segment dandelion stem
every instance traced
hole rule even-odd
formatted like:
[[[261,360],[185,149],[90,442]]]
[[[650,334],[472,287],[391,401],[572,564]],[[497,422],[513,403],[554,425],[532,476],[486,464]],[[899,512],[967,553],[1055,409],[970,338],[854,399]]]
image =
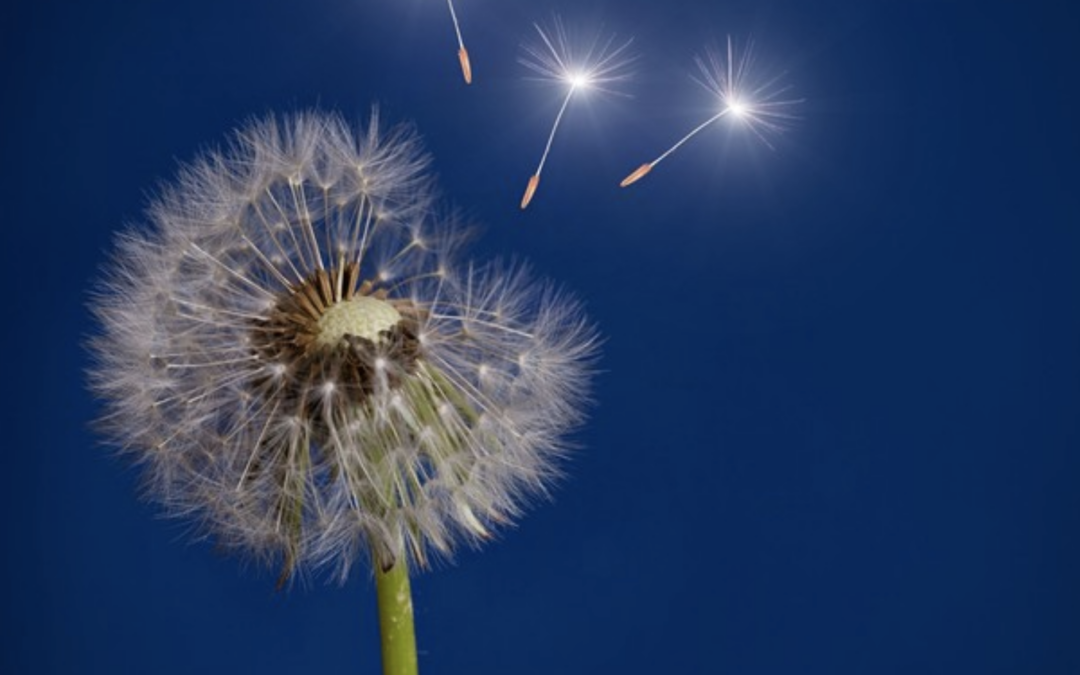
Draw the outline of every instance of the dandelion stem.
[[[413,612],[408,567],[405,556],[400,554],[393,566],[385,570],[376,564],[376,584],[382,649],[383,675],[416,675],[418,671]]]

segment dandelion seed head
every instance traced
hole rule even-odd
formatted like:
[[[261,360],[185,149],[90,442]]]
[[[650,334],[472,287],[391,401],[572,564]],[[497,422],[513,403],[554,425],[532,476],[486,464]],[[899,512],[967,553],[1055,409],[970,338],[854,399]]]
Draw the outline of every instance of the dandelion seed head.
[[[123,233],[92,304],[102,329],[90,344],[96,358],[90,382],[107,407],[101,424],[108,436],[144,467],[147,492],[172,514],[193,519],[216,541],[283,569],[283,577],[329,566],[342,579],[359,556],[384,565],[407,553],[422,567],[432,554],[449,555],[461,542],[482,542],[550,487],[567,446],[566,434],[581,422],[596,338],[577,301],[547,284],[534,282],[521,266],[462,266],[455,261],[460,238],[451,225],[434,219],[425,161],[412,132],[383,128],[375,117],[359,134],[334,115],[307,113],[250,122],[226,146],[185,166],[148,208],[149,227]]]

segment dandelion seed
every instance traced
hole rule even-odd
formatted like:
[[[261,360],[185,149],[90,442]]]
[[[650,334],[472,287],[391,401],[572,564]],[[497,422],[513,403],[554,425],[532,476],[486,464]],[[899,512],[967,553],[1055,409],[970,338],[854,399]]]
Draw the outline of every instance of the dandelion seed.
[[[766,135],[781,133],[794,116],[788,111],[802,100],[783,100],[779,98],[790,87],[778,85],[781,75],[761,80],[754,71],[753,43],[748,43],[742,58],[736,59],[733,40],[728,36],[725,56],[717,49],[708,49],[704,56],[695,59],[700,78],[694,79],[719,100],[720,106],[717,113],[693,129],[655,159],[640,166],[621,181],[620,186],[627,187],[645,176],[658,164],[703,130],[725,117],[738,120],[769,147],[773,147]]]
[[[633,40],[616,43],[613,36],[602,42],[595,39],[585,47],[575,44],[567,32],[561,20],[557,16],[549,29],[534,23],[540,42],[524,44],[520,62],[539,76],[541,80],[557,83],[567,89],[547,138],[545,146],[536,170],[529,180],[520,205],[523,210],[529,205],[538,187],[541,174],[551,149],[557,131],[571,100],[577,92],[592,90],[609,93],[617,93],[615,86],[630,77],[627,68],[634,58],[627,52]]]
[[[144,465],[150,494],[174,514],[196,516],[208,536],[281,569],[283,581],[300,571],[331,566],[342,579],[358,556],[369,557],[379,575],[407,557],[424,567],[432,553],[447,555],[461,542],[479,543],[521,511],[556,475],[567,432],[579,423],[596,340],[576,301],[546,285],[532,283],[522,268],[456,266],[454,255],[460,236],[430,219],[430,189],[415,137],[403,130],[384,132],[375,121],[359,136],[335,116],[311,113],[254,122],[240,130],[228,150],[210,153],[182,170],[177,183],[160,194],[148,212],[153,228],[124,234],[93,306],[103,328],[91,346],[96,356],[91,385],[108,406],[103,425],[110,437]]]
[[[458,55],[459,61],[466,84],[471,84],[472,80],[472,71],[468,53],[463,40],[456,12],[453,4],[453,0],[447,0],[448,5],[459,48]]]

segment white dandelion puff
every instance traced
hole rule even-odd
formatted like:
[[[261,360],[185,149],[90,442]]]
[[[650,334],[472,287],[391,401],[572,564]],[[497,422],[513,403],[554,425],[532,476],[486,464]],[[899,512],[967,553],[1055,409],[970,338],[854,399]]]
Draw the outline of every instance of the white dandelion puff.
[[[109,437],[144,465],[149,493],[172,513],[194,517],[219,542],[282,568],[284,580],[298,571],[330,566],[343,578],[359,554],[386,569],[404,554],[423,567],[430,553],[450,554],[462,541],[477,543],[522,512],[530,497],[544,493],[556,475],[568,432],[580,422],[597,339],[576,301],[549,284],[535,284],[521,266],[459,266],[453,254],[461,237],[431,218],[430,186],[415,135],[401,129],[385,132],[376,119],[358,136],[338,116],[308,113],[248,123],[225,150],[212,152],[182,169],[175,184],[164,189],[149,210],[150,228],[123,233],[92,304],[102,328],[90,345],[96,357],[90,382],[107,407],[103,425]]]

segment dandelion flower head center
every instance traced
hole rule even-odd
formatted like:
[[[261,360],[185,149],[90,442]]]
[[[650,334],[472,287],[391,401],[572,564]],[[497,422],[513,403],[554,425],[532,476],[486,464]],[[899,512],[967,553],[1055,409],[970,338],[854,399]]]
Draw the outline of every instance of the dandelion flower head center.
[[[343,394],[333,399],[333,404],[348,407],[360,404],[378,389],[396,389],[413,371],[422,353],[418,337],[420,309],[408,300],[390,298],[385,289],[376,289],[372,281],[359,282],[359,268],[355,262],[339,267],[316,271],[304,281],[280,293],[274,306],[264,318],[251,323],[251,342],[258,360],[270,378],[264,395],[284,397],[289,400],[308,401],[312,399],[312,387],[325,386],[327,391]],[[320,419],[327,411],[305,408],[302,416],[317,433],[323,424]]]
[[[396,308],[388,302],[371,296],[356,296],[350,299],[339,302],[328,308],[318,321],[316,343],[323,348],[335,345],[347,335],[351,335],[376,342],[380,342],[380,334],[390,330],[400,322],[402,317]]]

